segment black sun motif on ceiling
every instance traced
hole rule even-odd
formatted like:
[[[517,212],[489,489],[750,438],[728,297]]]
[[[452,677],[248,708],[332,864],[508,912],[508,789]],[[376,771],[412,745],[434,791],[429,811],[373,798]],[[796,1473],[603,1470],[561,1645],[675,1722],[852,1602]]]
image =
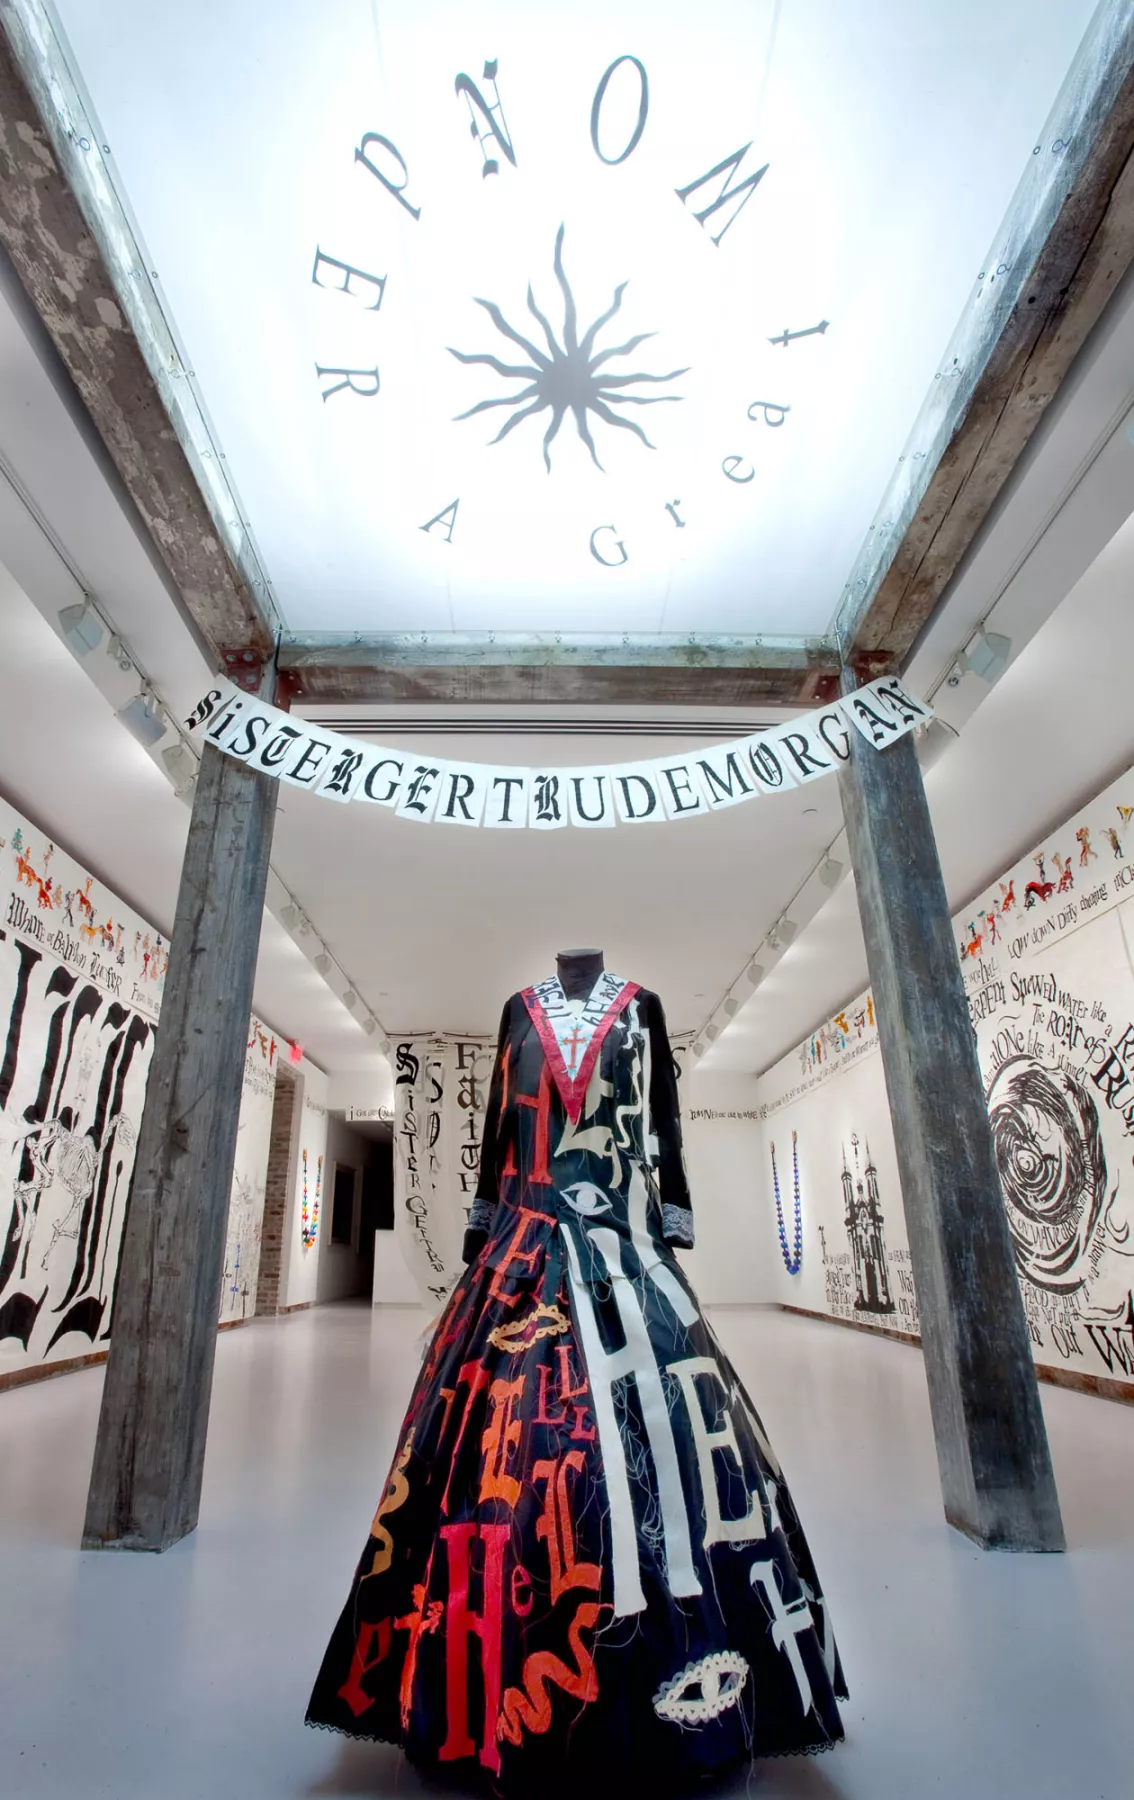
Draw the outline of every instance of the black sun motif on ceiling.
[[[667,383],[688,372],[687,367],[660,374],[642,372],[621,374],[604,372],[611,359],[627,355],[655,333],[639,333],[620,345],[594,354],[596,336],[620,309],[627,282],[617,285],[611,306],[591,326],[579,341],[576,304],[562,264],[564,228],[561,224],[555,240],[554,271],[564,297],[562,344],[558,341],[549,322],[536,303],[530,284],[527,293],[527,307],[543,330],[548,346],[546,353],[512,327],[494,303],[478,298],[499,332],[522,349],[531,360],[525,364],[505,363],[491,354],[463,352],[450,347],[450,353],[463,364],[485,364],[504,377],[525,379],[529,384],[508,396],[483,400],[456,417],[462,420],[498,406],[516,409],[491,441],[497,444],[523,420],[547,409],[551,416],[543,441],[544,462],[551,472],[550,447],[568,411],[572,412],[579,436],[601,470],[587,415],[589,411],[608,425],[633,432],[649,448],[655,447],[638,424],[612,410],[616,407],[680,401],[683,395],[640,395],[625,391],[639,383]]]

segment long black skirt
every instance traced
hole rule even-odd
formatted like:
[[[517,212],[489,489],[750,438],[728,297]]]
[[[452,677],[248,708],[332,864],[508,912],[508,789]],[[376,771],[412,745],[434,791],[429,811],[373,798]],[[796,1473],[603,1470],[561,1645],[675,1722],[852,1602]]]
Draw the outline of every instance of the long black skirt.
[[[824,1598],[787,1486],[757,1415],[670,1253],[632,1278],[587,1279],[569,1242],[553,1231],[522,1282],[504,1278],[509,1256],[487,1250],[466,1273],[449,1300],[414,1389],[384,1494],[312,1693],[307,1722],[362,1738],[398,1742],[419,1765],[482,1774],[499,1790],[532,1792],[570,1780],[657,1772],[667,1787],[689,1785],[751,1758],[825,1750],[843,1737],[836,1699],[847,1694]]]

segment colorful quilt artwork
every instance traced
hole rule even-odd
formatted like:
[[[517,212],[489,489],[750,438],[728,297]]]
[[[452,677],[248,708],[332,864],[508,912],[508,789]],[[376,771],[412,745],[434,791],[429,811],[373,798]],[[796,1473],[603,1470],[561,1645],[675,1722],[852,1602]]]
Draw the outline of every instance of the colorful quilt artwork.
[[[504,1011],[484,1125],[480,1180],[465,1239],[467,1269],[448,1299],[411,1398],[386,1486],[311,1699],[308,1722],[363,1738],[398,1741],[419,1763],[487,1772],[497,1787],[536,1794],[572,1770],[613,1778],[699,1777],[759,1755],[823,1750],[843,1737],[836,1700],[846,1692],[825,1602],[782,1472],[750,1400],[702,1314],[673,1251],[692,1244],[692,1215],[682,1152],[675,1065],[657,996],[607,976],[573,1042],[557,981],[515,995]]]

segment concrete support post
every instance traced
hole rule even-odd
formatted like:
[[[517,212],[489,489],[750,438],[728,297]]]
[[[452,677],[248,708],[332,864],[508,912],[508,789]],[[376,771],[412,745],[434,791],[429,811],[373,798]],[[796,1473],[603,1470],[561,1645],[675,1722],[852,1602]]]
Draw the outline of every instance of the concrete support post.
[[[946,1518],[985,1548],[1060,1552],[1066,1545],[975,1045],[925,791],[911,735],[878,751],[852,730],[849,762],[840,771],[842,797],[877,1017],[921,1321],[924,1355]]]
[[[193,1530],[197,1522],[216,1339],[225,1238],[249,1019],[276,804],[276,783],[206,745],[201,762],[182,873],[160,1023],[150,1072],[122,1245],[111,1341],[84,1531],[83,1547],[163,1551]]]

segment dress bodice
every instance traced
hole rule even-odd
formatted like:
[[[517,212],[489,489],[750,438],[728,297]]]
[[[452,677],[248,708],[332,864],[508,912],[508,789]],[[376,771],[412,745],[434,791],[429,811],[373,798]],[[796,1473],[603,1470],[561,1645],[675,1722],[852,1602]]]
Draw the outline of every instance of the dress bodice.
[[[504,1008],[482,1142],[480,1178],[466,1242],[466,1257],[514,1234],[516,1208],[532,1213],[531,1233],[564,1225],[588,1262],[593,1254],[581,1226],[614,1232],[646,1266],[670,1245],[692,1244],[692,1217],[682,1151],[676,1069],[658,996],[607,976],[608,995],[579,1021],[564,1002],[557,1016],[550,982],[512,997]]]

